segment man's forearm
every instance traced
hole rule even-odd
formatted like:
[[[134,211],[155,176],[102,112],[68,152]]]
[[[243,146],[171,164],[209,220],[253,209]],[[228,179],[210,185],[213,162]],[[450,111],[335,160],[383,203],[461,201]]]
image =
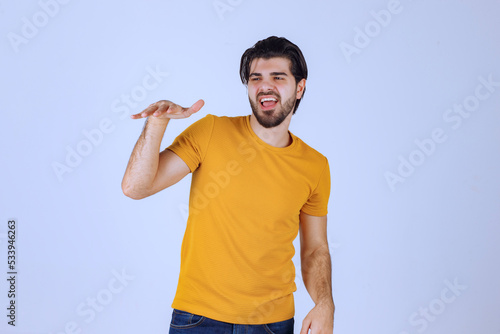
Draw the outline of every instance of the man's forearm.
[[[327,246],[325,246],[315,250],[309,254],[302,254],[301,259],[302,275],[305,286],[315,304],[324,304],[329,307],[331,307],[333,312],[335,308],[332,295],[331,272],[331,259],[329,250]]]
[[[142,132],[133,150],[126,169],[122,184],[122,190],[128,196],[134,198],[142,198],[151,186],[156,176],[158,169],[160,145],[168,123],[170,119],[161,119],[154,117],[148,117]]]

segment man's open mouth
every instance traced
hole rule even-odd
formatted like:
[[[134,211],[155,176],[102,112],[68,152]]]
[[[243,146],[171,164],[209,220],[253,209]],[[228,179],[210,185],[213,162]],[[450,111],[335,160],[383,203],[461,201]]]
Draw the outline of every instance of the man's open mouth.
[[[270,96],[263,96],[265,97],[261,97],[259,101],[261,105],[263,110],[270,110],[275,108],[278,102],[278,99],[274,97]]]

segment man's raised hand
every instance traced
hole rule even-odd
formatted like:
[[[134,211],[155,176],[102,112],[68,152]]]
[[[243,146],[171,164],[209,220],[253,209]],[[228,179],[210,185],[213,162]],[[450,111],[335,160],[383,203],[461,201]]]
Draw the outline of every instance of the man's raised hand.
[[[140,113],[135,114],[130,116],[133,119],[138,119],[147,117],[152,116],[157,118],[170,119],[175,119],[186,118],[190,116],[194,113],[199,111],[204,105],[204,101],[200,99],[196,102],[189,108],[184,108],[170,101],[162,100],[152,104]]]

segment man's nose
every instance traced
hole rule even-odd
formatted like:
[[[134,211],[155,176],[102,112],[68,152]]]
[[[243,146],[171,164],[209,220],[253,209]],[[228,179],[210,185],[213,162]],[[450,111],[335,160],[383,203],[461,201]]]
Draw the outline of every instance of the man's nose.
[[[259,88],[259,92],[266,92],[271,91],[275,92],[276,91],[274,83],[269,79],[265,78],[262,78]]]

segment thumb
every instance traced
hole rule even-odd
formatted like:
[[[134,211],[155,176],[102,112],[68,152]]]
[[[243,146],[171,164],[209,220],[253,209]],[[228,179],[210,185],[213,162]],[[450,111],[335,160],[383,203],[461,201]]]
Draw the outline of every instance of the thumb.
[[[189,108],[192,113],[198,112],[204,105],[204,100],[201,99],[196,102]]]

